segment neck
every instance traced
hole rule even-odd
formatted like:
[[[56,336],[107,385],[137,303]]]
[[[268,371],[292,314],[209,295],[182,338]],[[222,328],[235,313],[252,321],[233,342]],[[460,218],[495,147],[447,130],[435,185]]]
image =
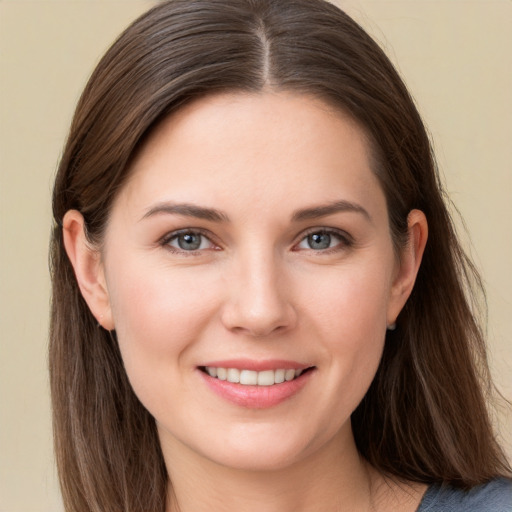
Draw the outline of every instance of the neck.
[[[169,442],[163,447],[171,483],[167,512],[204,512],[214,510],[218,512],[241,510],[245,512],[293,512],[298,512],[314,510],[320,512],[372,510],[372,477],[368,464],[361,458],[356,449],[351,430],[338,435],[319,451],[285,467],[269,470],[253,470],[227,467],[203,458],[181,446],[177,449]]]

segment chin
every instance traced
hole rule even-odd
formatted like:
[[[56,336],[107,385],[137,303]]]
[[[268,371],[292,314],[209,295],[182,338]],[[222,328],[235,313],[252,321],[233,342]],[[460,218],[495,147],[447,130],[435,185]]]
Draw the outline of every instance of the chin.
[[[255,472],[278,471],[287,468],[306,457],[317,447],[318,443],[312,443],[304,430],[281,426],[269,422],[265,424],[232,424],[219,433],[214,426],[205,433],[204,423],[198,436],[192,431],[184,432],[184,436],[180,436],[176,431],[174,436],[161,423],[158,427],[162,448],[170,454],[182,452],[183,449],[195,458],[209,461],[214,464],[235,470]]]
[[[216,463],[224,467],[241,471],[254,472],[268,472],[279,471],[290,467],[300,460],[304,455],[303,448],[287,447],[267,447],[263,449],[258,443],[256,446],[234,449],[227,450],[225,449],[220,453],[212,454],[211,460]]]
[[[238,429],[232,429],[228,435],[212,437],[212,442],[205,446],[204,455],[213,462],[225,467],[245,471],[260,472],[279,471],[290,467],[312,456],[330,444],[331,440],[337,437],[336,432],[317,432],[316,435],[303,426],[278,426],[270,424],[264,425],[245,425]]]

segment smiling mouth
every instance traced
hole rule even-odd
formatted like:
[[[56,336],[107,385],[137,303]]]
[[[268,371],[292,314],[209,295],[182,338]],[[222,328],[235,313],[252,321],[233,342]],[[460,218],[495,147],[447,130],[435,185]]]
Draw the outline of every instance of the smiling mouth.
[[[244,369],[228,368],[208,366],[198,368],[211,377],[222,381],[249,386],[271,386],[292,381],[298,378],[302,375],[314,369],[314,367],[310,367],[305,369],[283,369],[256,371]]]

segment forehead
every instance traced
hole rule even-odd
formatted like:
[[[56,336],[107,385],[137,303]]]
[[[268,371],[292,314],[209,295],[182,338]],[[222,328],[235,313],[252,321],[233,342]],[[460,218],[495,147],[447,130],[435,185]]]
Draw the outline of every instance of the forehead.
[[[362,199],[372,193],[382,196],[379,183],[371,169],[370,147],[363,131],[349,116],[312,96],[281,92],[266,92],[255,94],[222,94],[203,98],[188,105],[164,120],[149,137],[133,162],[130,179],[121,195],[142,209],[147,201],[195,201],[205,204],[220,201],[228,205],[268,207],[281,204],[285,200],[292,207],[302,207],[306,202]]]

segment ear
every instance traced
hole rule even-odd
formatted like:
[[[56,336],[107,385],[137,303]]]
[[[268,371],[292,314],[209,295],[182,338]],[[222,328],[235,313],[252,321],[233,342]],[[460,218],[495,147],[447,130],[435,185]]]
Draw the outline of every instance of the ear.
[[[63,236],[65,249],[73,267],[79,288],[93,315],[101,326],[108,330],[114,330],[114,325],[107,286],[100,251],[92,246],[86,237],[84,218],[77,210],[68,210],[63,219]]]
[[[389,326],[394,324],[400,312],[404,306],[412,291],[421,262],[428,236],[428,224],[425,216],[423,212],[419,210],[411,210],[408,216],[408,242],[401,252],[398,269],[394,278],[388,310],[387,321]]]

